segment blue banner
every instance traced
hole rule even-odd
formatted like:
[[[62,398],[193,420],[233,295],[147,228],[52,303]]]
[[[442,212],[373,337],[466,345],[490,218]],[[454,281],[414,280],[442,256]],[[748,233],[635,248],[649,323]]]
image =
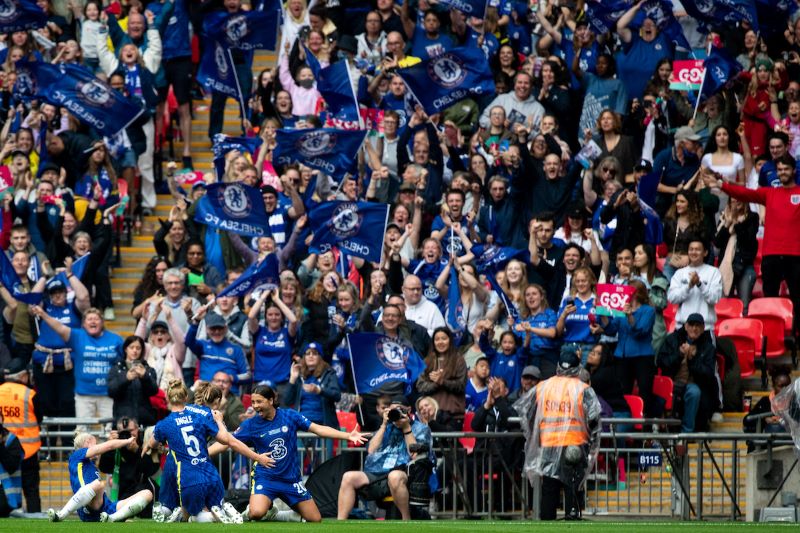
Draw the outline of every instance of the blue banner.
[[[643,201],[649,205],[655,205],[655,203],[657,192],[657,188],[661,180],[663,172],[655,171],[641,177],[637,186],[637,196]]]
[[[215,183],[207,186],[207,193],[198,202],[194,218],[199,223],[244,235],[260,237],[270,235],[264,203],[259,189],[237,182],[232,183]]]
[[[79,120],[105,136],[112,137],[125,128],[140,116],[144,109],[126,98],[107,84],[97,78],[85,67],[74,64],[61,64],[53,65],[41,62],[26,63],[23,68],[27,69],[34,79],[34,85],[37,96],[56,106],[63,107]]]
[[[401,69],[397,71],[420,104],[429,115],[439,112],[468,97],[494,94],[495,90],[494,77],[484,53],[480,49],[456,48],[410,67]]]
[[[515,323],[520,321],[519,311],[514,303],[510,301],[492,273],[487,272],[485,275],[492,289],[498,296],[506,308],[509,316],[511,316]]]
[[[759,27],[755,0],[680,0],[687,13],[694,18],[703,26],[722,26],[727,27],[742,21],[747,21],[755,32],[759,32]]]
[[[91,251],[74,261],[71,270],[72,272],[80,281],[84,273],[89,262]],[[69,290],[70,286],[69,280],[65,272],[60,272],[53,277],[60,280]],[[31,256],[32,260],[36,256]]]
[[[276,146],[273,153],[273,165],[283,165],[298,162],[327,174],[337,179],[342,177],[347,173],[355,173],[357,165],[357,156],[367,134],[367,130],[354,130],[350,131],[331,128],[297,130],[281,129],[276,131]]]
[[[656,246],[663,242],[663,225],[659,216],[652,207],[639,198],[640,212],[644,218],[645,226],[645,235],[644,242]]]
[[[587,0],[584,5],[587,19],[596,33],[601,34],[616,31],[616,23],[631,6],[631,4],[624,0],[600,1],[602,0]]]
[[[224,94],[237,100],[243,109],[244,100],[230,50],[219,41],[213,40],[206,45],[200,66],[197,73],[197,81],[209,90]]]
[[[279,286],[280,282],[279,275],[279,264],[276,253],[270,253],[262,260],[251,265],[232,283],[219,292],[216,297],[228,296],[229,297],[238,297],[246,294],[260,287],[266,290],[271,290]]]
[[[314,55],[306,47],[305,52],[306,60],[316,79],[317,89],[323,97],[332,118],[350,122],[358,122],[360,118],[359,113],[359,108],[355,93],[352,86],[350,75],[349,66],[346,60],[340,60],[323,69]]]
[[[37,4],[36,0],[0,0],[0,34],[10,33],[35,29],[40,28],[46,25],[48,17],[47,13],[41,8]]]
[[[467,324],[463,316],[463,306],[456,267],[451,266],[450,269],[448,293],[448,297],[447,320],[448,326],[453,333],[456,346],[460,345],[460,342],[466,329]]]
[[[793,0],[755,0],[755,6],[761,34],[768,37],[773,35],[782,33],[786,28],[786,21],[793,20],[798,7],[797,3]]]
[[[472,246],[471,252],[474,256],[475,266],[480,274],[486,271],[495,272],[503,268],[511,259],[519,259],[523,260],[527,250],[521,250],[510,247],[502,247],[494,245],[485,245],[477,244]]]
[[[402,382],[406,384],[406,393],[410,392],[418,377],[425,371],[425,363],[418,353],[398,339],[393,339],[387,336],[376,333],[353,333],[347,335],[354,380],[358,394],[368,393],[389,382]]]
[[[390,208],[389,204],[369,202],[355,202],[333,201],[321,204],[309,213],[309,225],[314,234],[309,247],[313,247],[328,244],[334,245],[347,254],[375,262],[380,262],[382,253],[384,235]]]
[[[274,51],[276,44],[276,37],[278,33],[279,16],[278,11],[271,9],[262,11],[258,10],[231,14],[219,11],[207,15],[203,24],[203,32],[209,37],[223,44],[225,48],[244,50],[266,49]]]
[[[436,3],[440,5],[455,9],[464,13],[469,16],[472,16],[481,19],[485,19],[486,10],[488,3],[486,0],[440,0]]]
[[[6,253],[0,250],[1,259],[0,260],[0,281],[2,284],[17,301],[31,305],[35,305],[41,303],[44,294],[40,292],[34,293],[24,293],[22,283]]]
[[[225,160],[225,155],[231,151],[236,150],[242,154],[249,153],[252,157],[263,142],[260,136],[250,137],[233,137],[222,134],[215,134],[212,141],[213,143],[212,150],[214,158],[213,161],[218,178],[224,174]]]
[[[723,89],[728,82],[738,76],[742,69],[741,65],[736,60],[731,57],[725,49],[716,47],[712,47],[710,52],[704,63],[705,71],[700,94],[700,98],[701,102]]]
[[[671,0],[646,0],[640,9],[634,20],[630,25],[631,28],[639,28],[643,22],[645,17],[650,18],[656,25],[658,29],[662,34],[679,48],[687,51],[691,51],[691,46],[683,33],[683,30],[673,13],[673,5]]]

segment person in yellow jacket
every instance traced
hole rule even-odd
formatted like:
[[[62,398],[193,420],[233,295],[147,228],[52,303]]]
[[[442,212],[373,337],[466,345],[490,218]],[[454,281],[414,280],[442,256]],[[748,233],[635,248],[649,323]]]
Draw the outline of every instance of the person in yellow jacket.
[[[40,420],[36,406],[36,392],[29,386],[30,378],[26,360],[19,358],[13,358],[4,372],[5,382],[0,385],[0,405],[4,419],[4,426],[18,438],[24,451],[24,457],[21,468],[22,488],[28,513],[37,513],[41,511],[41,503],[39,489],[39,483],[40,479],[38,453],[41,445],[39,434],[39,424]]]
[[[593,389],[580,379],[580,349],[575,352],[562,353],[556,375],[538,384],[520,398],[514,405],[521,418],[526,439],[524,471],[532,481],[534,476],[542,476],[540,511],[540,520],[556,520],[562,487],[564,491],[565,512],[567,521],[580,519],[579,489],[596,458],[599,442],[601,406]]]

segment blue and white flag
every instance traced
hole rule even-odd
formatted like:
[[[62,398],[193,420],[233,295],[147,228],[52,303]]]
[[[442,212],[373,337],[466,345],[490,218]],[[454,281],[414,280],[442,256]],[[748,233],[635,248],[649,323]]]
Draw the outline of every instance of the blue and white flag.
[[[207,15],[203,24],[203,32],[209,37],[221,43],[225,48],[243,50],[267,49],[274,50],[276,45],[276,37],[278,33],[279,15],[275,9],[268,9],[230,14],[219,11]]]
[[[486,271],[495,272],[503,268],[510,260],[515,259],[523,258],[528,250],[521,250],[510,247],[502,247],[494,245],[485,245],[477,244],[472,246],[470,251],[475,257],[475,266],[480,274]]]
[[[251,265],[232,283],[219,292],[216,297],[228,296],[229,297],[239,297],[253,291],[257,288],[261,288],[265,290],[271,290],[279,286],[280,281],[279,276],[279,264],[276,253],[270,253],[262,260]]]
[[[239,182],[232,183],[215,183],[207,186],[207,192],[198,202],[194,220],[199,223],[244,235],[260,237],[270,235],[264,203],[259,189]]]
[[[214,134],[212,150],[214,158],[213,161],[218,178],[224,174],[225,166],[225,155],[231,151],[235,150],[243,154],[248,152],[252,157],[263,142],[260,136],[250,137],[233,137],[222,134]]]
[[[463,306],[457,271],[452,265],[450,269],[448,293],[448,299],[447,314],[446,318],[448,326],[454,336],[455,346],[459,345],[467,326],[466,321],[463,316]]]
[[[700,101],[703,101],[712,96],[724,88],[727,83],[739,75],[742,69],[741,65],[736,60],[731,57],[725,49],[717,47],[711,47],[711,51],[705,60],[704,65],[705,71],[700,93]]]
[[[410,67],[397,70],[415,98],[429,115],[439,112],[468,97],[494,94],[495,90],[494,77],[485,55],[481,49],[456,48]]]
[[[72,274],[80,281],[89,262],[91,252],[88,253],[75,260],[72,265],[71,270]],[[55,275],[53,279],[57,279],[61,281],[68,290],[71,290],[69,280],[65,272],[60,272]],[[31,256],[32,263],[35,256]]]
[[[680,0],[687,13],[694,18],[703,26],[729,26],[742,21],[747,21],[756,33],[759,28],[755,0]]]
[[[75,64],[61,64],[53,65],[41,62],[28,62],[23,67],[33,76],[36,95],[53,105],[65,108],[83,123],[93,128],[106,137],[112,137],[129,125],[143,113],[143,107],[126,98],[107,84],[95,77],[89,69]]]
[[[755,0],[755,4],[759,28],[761,35],[769,37],[773,35],[782,33],[786,28],[786,21],[793,20],[798,7],[797,3],[793,0]]]
[[[455,9],[462,12],[468,16],[484,19],[489,2],[485,0],[439,0],[437,3],[443,6]]]
[[[197,73],[197,80],[206,88],[216,92],[224,94],[235,99],[239,102],[242,112],[246,114],[244,107],[244,99],[230,50],[219,41],[213,40],[206,45],[201,63]]]
[[[273,165],[283,165],[298,162],[327,174],[338,180],[348,173],[354,174],[357,166],[357,155],[369,131],[363,130],[342,130],[330,128],[292,130],[279,128],[276,133],[276,146],[273,152]]]
[[[0,252],[0,280],[2,284],[17,301],[31,305],[39,304],[43,298],[43,293],[39,292],[35,293],[29,293],[23,292],[23,288],[22,283],[6,253]]]
[[[324,99],[330,114],[334,119],[351,122],[358,122],[360,118],[358,102],[351,81],[349,66],[347,60],[340,60],[323,69],[311,51],[305,48],[306,60],[314,75],[317,89]]]
[[[376,333],[352,333],[347,335],[350,354],[350,359],[357,393],[361,394],[370,392],[389,382],[402,382],[406,384],[406,393],[410,393],[418,377],[425,371],[425,363],[418,353],[400,340]]]
[[[511,316],[514,322],[519,322],[520,318],[518,308],[514,303],[510,301],[492,273],[487,272],[485,275],[492,289],[497,295],[505,306],[509,316]]]
[[[41,8],[37,4],[35,0],[0,0],[0,34],[3,34],[40,28],[46,25],[48,17],[47,13]]]
[[[631,28],[639,28],[646,17],[651,19],[655,23],[658,30],[678,48],[687,51],[691,51],[691,46],[684,34],[682,28],[673,13],[673,5],[671,0],[646,0],[640,9],[634,20],[630,25]]]
[[[380,262],[382,253],[384,235],[388,219],[390,208],[389,204],[370,202],[360,202],[333,201],[321,204],[309,213],[309,225],[314,234],[309,247],[317,247],[323,244],[335,245],[342,251],[352,256],[364,258],[369,261]]]
[[[603,0],[587,0],[584,5],[587,20],[596,33],[601,34],[616,31],[616,23],[631,6],[631,4],[625,0],[613,0],[609,1]]]

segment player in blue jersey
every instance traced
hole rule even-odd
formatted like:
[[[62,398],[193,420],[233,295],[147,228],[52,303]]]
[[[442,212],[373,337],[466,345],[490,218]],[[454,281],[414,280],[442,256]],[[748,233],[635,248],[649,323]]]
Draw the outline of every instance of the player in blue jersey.
[[[169,452],[165,460],[160,480],[159,497],[153,506],[153,519],[158,522],[179,522],[183,517],[177,485],[177,464],[173,455]],[[212,411],[219,408],[222,397],[222,391],[208,382],[201,381],[194,386],[194,405],[203,409],[208,418],[213,418]],[[225,515],[237,523],[241,521],[241,516],[230,504],[224,503],[221,510],[225,513],[221,515],[224,522]]]
[[[215,438],[219,443],[230,446],[233,450],[258,463],[263,467],[269,468],[276,462],[267,455],[261,455],[254,452],[237,439],[229,434],[222,423],[222,415],[215,411],[213,418],[208,418],[206,408],[187,404],[189,392],[181,380],[172,380],[167,391],[167,398],[170,405],[171,414],[157,424],[149,441],[145,442],[143,454],[156,447],[159,442],[168,444],[173,458],[176,464],[176,475],[180,501],[184,514],[198,522],[229,521],[219,509],[223,504],[224,489],[218,472],[210,462],[206,442],[209,437]]]
[[[74,441],[75,450],[70,456],[68,462],[71,487],[74,493],[61,510],[47,509],[50,522],[57,522],[63,520],[72,512],[77,512],[81,521],[90,522],[122,521],[141,512],[153,498],[153,494],[148,490],[142,490],[120,502],[112,502],[104,492],[106,482],[100,479],[100,473],[93,461],[105,452],[122,448],[132,443],[135,438],[110,440],[98,445],[96,438],[89,433],[77,432]]]
[[[276,498],[280,498],[308,522],[321,522],[320,512],[302,481],[297,450],[297,431],[308,431],[324,438],[348,440],[356,444],[363,444],[371,435],[354,431],[348,433],[311,422],[295,410],[278,408],[276,393],[270,386],[258,385],[252,390],[251,405],[258,415],[244,421],[234,435],[244,443],[252,445],[259,453],[268,453],[275,462],[272,468],[255,467],[251,480],[251,494],[245,519],[255,520],[276,518],[273,503]]]

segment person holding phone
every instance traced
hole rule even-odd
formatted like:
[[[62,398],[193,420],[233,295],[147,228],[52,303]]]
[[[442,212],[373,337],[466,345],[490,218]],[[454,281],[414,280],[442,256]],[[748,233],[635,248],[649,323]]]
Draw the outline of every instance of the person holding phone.
[[[590,316],[594,313],[596,276],[589,267],[579,267],[573,271],[571,279],[571,288],[567,297],[563,300],[558,312],[558,320],[556,324],[557,335],[563,339],[561,354],[578,353],[581,360],[581,365],[585,365],[586,359],[593,346],[597,343],[600,332],[596,325],[592,326],[590,322]]]

